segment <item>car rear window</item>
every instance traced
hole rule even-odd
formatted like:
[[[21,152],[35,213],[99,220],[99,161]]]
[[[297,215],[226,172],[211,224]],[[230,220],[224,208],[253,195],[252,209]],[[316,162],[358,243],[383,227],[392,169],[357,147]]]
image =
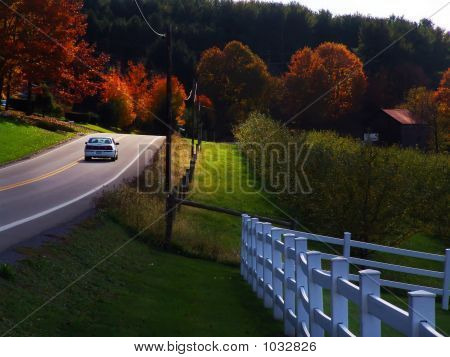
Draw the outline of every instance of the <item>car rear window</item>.
[[[107,138],[90,138],[88,142],[88,143],[93,144],[112,144],[112,143],[111,139]]]

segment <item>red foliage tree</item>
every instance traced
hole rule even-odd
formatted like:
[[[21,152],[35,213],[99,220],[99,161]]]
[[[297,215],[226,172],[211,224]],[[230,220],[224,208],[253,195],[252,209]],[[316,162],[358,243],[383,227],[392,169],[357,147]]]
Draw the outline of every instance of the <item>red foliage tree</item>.
[[[0,14],[0,27],[7,32],[2,36],[0,50],[0,80],[15,67],[19,67],[24,79],[28,81],[31,96],[31,83],[38,84],[45,82],[49,84],[62,101],[69,103],[81,100],[82,96],[94,94],[99,88],[100,72],[108,59],[105,55],[96,56],[94,47],[88,45],[82,38],[86,33],[87,24],[86,17],[82,12],[83,0],[11,0],[8,7],[2,4]]]

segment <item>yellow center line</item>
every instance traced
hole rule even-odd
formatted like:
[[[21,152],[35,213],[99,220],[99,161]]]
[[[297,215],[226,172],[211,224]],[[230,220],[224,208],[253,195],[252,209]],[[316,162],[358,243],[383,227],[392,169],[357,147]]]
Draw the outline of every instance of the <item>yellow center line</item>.
[[[19,187],[36,182],[43,180],[65,171],[78,164],[81,159],[83,159],[83,157],[81,157],[77,159],[77,160],[70,163],[53,171],[47,173],[37,177],[18,182],[16,183],[3,186],[0,186],[0,192],[12,189]],[[119,140],[127,135],[121,135],[117,137],[116,136],[115,140]]]
[[[40,181],[50,177],[67,170],[74,166],[78,164],[82,157],[81,158],[55,170],[34,178],[29,179],[12,184],[4,186],[0,186],[0,192],[23,186],[32,183]]]

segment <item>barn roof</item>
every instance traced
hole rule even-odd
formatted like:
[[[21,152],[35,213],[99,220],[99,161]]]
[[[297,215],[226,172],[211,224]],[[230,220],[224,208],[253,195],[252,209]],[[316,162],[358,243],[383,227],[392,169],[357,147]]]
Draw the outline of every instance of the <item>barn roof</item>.
[[[385,113],[397,121],[401,124],[406,125],[421,125],[425,124],[423,120],[421,120],[415,116],[407,109],[382,109]]]

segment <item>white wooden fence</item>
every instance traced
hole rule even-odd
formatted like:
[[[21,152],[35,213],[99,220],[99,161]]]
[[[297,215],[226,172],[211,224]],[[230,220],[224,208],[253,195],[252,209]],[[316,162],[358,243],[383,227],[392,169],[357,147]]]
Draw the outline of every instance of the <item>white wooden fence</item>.
[[[450,271],[450,248],[444,256],[372,244],[351,240],[350,234],[346,233],[342,239],[274,227],[269,223],[260,222],[256,219],[244,214],[242,220],[241,251],[241,274],[248,282],[259,298],[263,299],[265,307],[271,308],[275,319],[284,321],[284,333],[289,336],[322,336],[326,333],[331,336],[354,336],[348,325],[349,312],[348,307],[348,300],[359,306],[360,336],[381,336],[381,321],[406,336],[443,336],[435,330],[435,297],[437,292],[443,295],[443,307],[448,306]],[[445,262],[445,273],[354,258],[350,256],[350,247],[355,247]],[[444,279],[443,289],[434,288],[384,280],[380,280],[380,272],[369,269],[360,271],[359,275],[349,274],[349,263],[413,274],[436,277]],[[408,294],[409,300],[408,311],[403,310],[380,297],[380,285],[410,290]],[[323,242],[342,246],[344,257],[307,250],[308,240]],[[324,312],[323,301],[323,289],[330,290],[331,310],[330,317]],[[331,270],[327,271],[322,268],[322,259],[331,260]],[[353,284],[355,280],[359,281],[359,285]]]

